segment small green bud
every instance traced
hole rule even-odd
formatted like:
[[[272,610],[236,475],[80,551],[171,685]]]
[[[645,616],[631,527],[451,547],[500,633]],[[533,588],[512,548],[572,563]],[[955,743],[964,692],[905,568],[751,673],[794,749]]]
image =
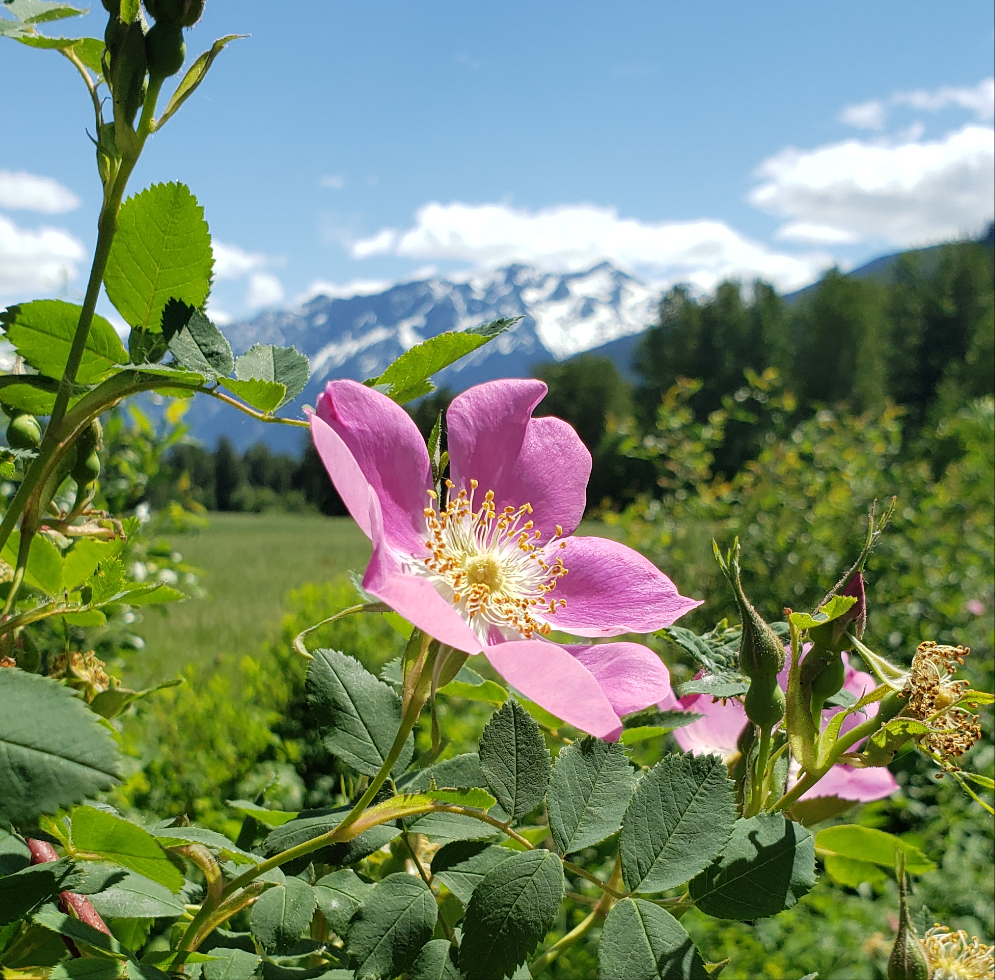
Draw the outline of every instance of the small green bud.
[[[199,20],[202,15],[206,0],[144,0],[146,9],[150,16],[158,22],[174,24],[184,27],[191,27]]]
[[[102,427],[99,420],[94,420],[89,426],[80,433],[76,443],[78,456],[81,458],[86,457],[97,451],[100,447],[102,442]]]
[[[917,935],[909,914],[905,873],[905,856],[903,851],[898,858],[900,862],[898,872],[900,895],[900,909],[898,934],[889,959],[886,976],[888,980],[930,980],[933,972],[926,950]]]
[[[110,57],[110,71],[109,82],[114,98],[115,118],[123,118],[130,127],[143,103],[146,87],[146,62],[145,37],[139,18],[125,26],[117,17],[112,17],[105,33],[105,41]]]
[[[175,75],[181,68],[187,55],[181,27],[177,24],[161,20],[154,24],[145,37],[145,48],[150,76],[157,78],[163,78]]]
[[[79,487],[83,487],[95,481],[100,476],[101,466],[99,456],[95,451],[86,457],[80,457],[70,474]]]
[[[785,714],[785,695],[778,682],[776,675],[768,678],[760,678],[753,680],[744,700],[744,706],[748,717],[754,724],[769,731]]]
[[[7,442],[11,449],[34,449],[40,445],[42,438],[41,428],[36,418],[32,415],[25,413],[18,413],[11,418],[6,432]]]

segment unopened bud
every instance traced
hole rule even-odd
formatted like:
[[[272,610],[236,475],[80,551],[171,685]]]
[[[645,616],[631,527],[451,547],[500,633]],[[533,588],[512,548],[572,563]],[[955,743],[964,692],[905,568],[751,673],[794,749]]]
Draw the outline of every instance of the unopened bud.
[[[189,27],[195,24],[200,18],[203,12],[206,0],[144,0],[145,7],[150,16],[158,22],[172,24],[182,27]]]
[[[748,718],[755,724],[768,731],[783,717],[785,710],[785,695],[778,682],[776,674],[772,677],[754,679],[744,699],[744,705]]]
[[[905,853],[901,852],[899,858],[898,877],[899,881],[900,901],[899,930],[889,959],[886,977],[890,980],[929,980],[933,973],[927,952],[917,935],[909,914],[905,873]]]

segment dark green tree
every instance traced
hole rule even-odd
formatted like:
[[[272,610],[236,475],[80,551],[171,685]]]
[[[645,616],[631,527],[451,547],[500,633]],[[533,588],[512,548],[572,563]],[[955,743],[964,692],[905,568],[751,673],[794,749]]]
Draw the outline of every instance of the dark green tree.
[[[242,462],[232,443],[226,436],[222,436],[219,440],[217,449],[214,455],[215,489],[216,506],[219,511],[226,511],[235,509],[236,493],[243,480],[243,471]]]

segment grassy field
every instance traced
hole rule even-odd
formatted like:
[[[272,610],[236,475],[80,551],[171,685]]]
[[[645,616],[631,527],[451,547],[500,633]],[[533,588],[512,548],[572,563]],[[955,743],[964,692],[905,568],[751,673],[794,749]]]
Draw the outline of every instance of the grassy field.
[[[286,593],[304,583],[330,579],[350,570],[363,570],[370,556],[369,542],[349,518],[329,518],[318,515],[211,513],[209,527],[201,532],[171,536],[169,544],[200,570],[207,596],[160,609],[148,608],[136,630],[146,641],[145,650],[130,659],[128,681],[141,686],[171,678],[190,661],[206,661],[227,653],[249,653],[259,648],[260,642],[278,628]]]
[[[322,582],[352,570],[363,572],[370,555],[370,543],[350,518],[329,518],[318,515],[212,513],[209,527],[197,533],[178,534],[169,538],[171,546],[200,571],[207,597],[169,606],[146,609],[136,631],[146,640],[146,648],[129,660],[127,682],[142,687],[174,677],[189,662],[207,662],[229,653],[242,654],[258,651],[261,642],[278,631],[287,592],[307,582]],[[616,529],[585,521],[579,533],[608,536]]]

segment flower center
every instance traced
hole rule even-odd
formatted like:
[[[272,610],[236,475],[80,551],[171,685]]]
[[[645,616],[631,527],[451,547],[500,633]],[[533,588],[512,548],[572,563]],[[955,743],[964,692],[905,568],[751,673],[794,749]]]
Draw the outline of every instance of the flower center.
[[[425,543],[430,553],[418,571],[429,576],[441,594],[449,598],[482,640],[486,640],[490,626],[510,627],[526,638],[550,632],[550,625],[535,618],[550,616],[567,601],[549,596],[567,570],[560,557],[550,558],[549,550],[563,533],[561,527],[546,545],[540,545],[541,534],[526,517],[533,511],[530,504],[496,510],[493,491],[488,490],[478,508],[474,502],[478,481],[471,479],[469,493],[464,488],[450,498],[440,513],[432,506],[425,509],[428,538]],[[451,492],[455,485],[447,480],[447,486]],[[438,495],[429,490],[433,503]]]

